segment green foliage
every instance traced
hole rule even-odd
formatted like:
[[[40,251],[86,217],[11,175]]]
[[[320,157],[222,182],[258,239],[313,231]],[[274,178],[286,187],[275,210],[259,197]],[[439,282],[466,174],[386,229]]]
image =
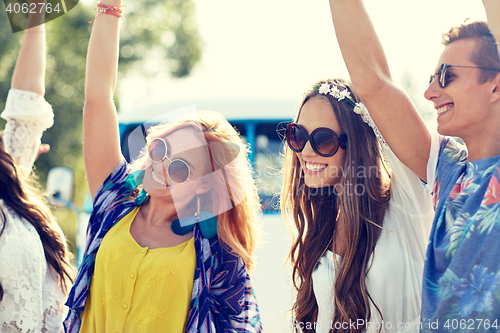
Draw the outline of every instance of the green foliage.
[[[169,0],[165,1],[153,0],[145,0],[127,4],[126,13],[126,27],[123,31],[121,40],[120,65],[126,67],[130,64],[143,59],[145,53],[155,52],[167,62],[171,75],[178,78],[187,76],[201,57],[201,42],[199,37],[196,23],[194,19],[194,4],[189,0]],[[156,73],[159,68],[142,68]]]

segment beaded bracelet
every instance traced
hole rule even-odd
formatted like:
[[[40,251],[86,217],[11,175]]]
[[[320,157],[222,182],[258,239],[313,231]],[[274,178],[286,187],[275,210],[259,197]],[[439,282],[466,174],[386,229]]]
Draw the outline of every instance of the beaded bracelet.
[[[126,7],[125,5],[115,6],[111,6],[101,3],[103,2],[97,1],[97,5],[92,9],[99,13],[93,20],[89,21],[89,24],[93,22],[102,15],[105,14],[109,14],[119,18],[123,17],[123,10],[122,8]]]

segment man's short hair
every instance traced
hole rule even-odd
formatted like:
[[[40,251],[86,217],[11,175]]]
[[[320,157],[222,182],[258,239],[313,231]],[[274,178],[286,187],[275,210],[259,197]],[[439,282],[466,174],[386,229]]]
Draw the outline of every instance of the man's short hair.
[[[491,33],[485,21],[475,21],[473,22],[467,22],[460,25],[452,27],[448,32],[443,33],[442,44],[446,46],[458,40],[467,39],[472,39],[476,40],[476,46],[471,54],[471,58],[469,60],[479,67],[500,69],[500,59],[497,46],[497,42]],[[491,80],[499,73],[496,71],[479,69],[478,74],[478,81],[480,85]]]

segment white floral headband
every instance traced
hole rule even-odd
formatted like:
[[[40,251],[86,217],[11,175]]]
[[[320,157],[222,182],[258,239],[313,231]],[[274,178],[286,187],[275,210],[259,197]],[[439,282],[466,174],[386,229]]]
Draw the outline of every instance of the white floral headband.
[[[351,96],[350,92],[346,89],[342,91],[339,90],[337,86],[333,85],[331,87],[329,83],[324,83],[320,85],[318,83],[311,88],[315,91],[317,91],[321,94],[327,95],[329,94],[336,98],[339,101],[344,100],[355,108],[352,110],[364,118],[368,114],[368,110],[362,102],[355,103]]]
[[[329,94],[336,98],[339,101],[344,100],[348,103],[354,107],[353,111],[361,116],[362,120],[370,126],[374,132],[380,143],[385,146],[388,146],[386,142],[378,129],[370,116],[368,111],[365,105],[361,102],[355,103],[351,96],[350,92],[345,88],[342,92],[334,84],[331,88],[329,83],[324,83],[320,85],[317,84],[312,87],[313,90],[325,95]]]

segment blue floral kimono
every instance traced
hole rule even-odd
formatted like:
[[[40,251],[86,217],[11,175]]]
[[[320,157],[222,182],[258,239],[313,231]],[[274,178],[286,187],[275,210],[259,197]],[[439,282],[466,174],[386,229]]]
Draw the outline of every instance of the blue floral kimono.
[[[209,333],[222,332],[261,332],[262,330],[257,304],[249,276],[242,259],[234,253],[227,250],[227,246],[223,246],[217,236],[210,239],[204,238],[196,225],[194,231],[195,247],[197,259],[191,303],[187,323],[186,332],[205,332]],[[145,192],[137,189],[131,172],[125,160],[122,160],[98,191],[94,200],[94,209],[89,221],[86,249],[82,263],[66,304],[70,309],[64,324],[66,332],[75,333],[80,331],[82,314],[89,291],[90,282],[94,271],[96,255],[102,240],[108,231],[122,218],[139,205],[143,203],[147,196]]]

